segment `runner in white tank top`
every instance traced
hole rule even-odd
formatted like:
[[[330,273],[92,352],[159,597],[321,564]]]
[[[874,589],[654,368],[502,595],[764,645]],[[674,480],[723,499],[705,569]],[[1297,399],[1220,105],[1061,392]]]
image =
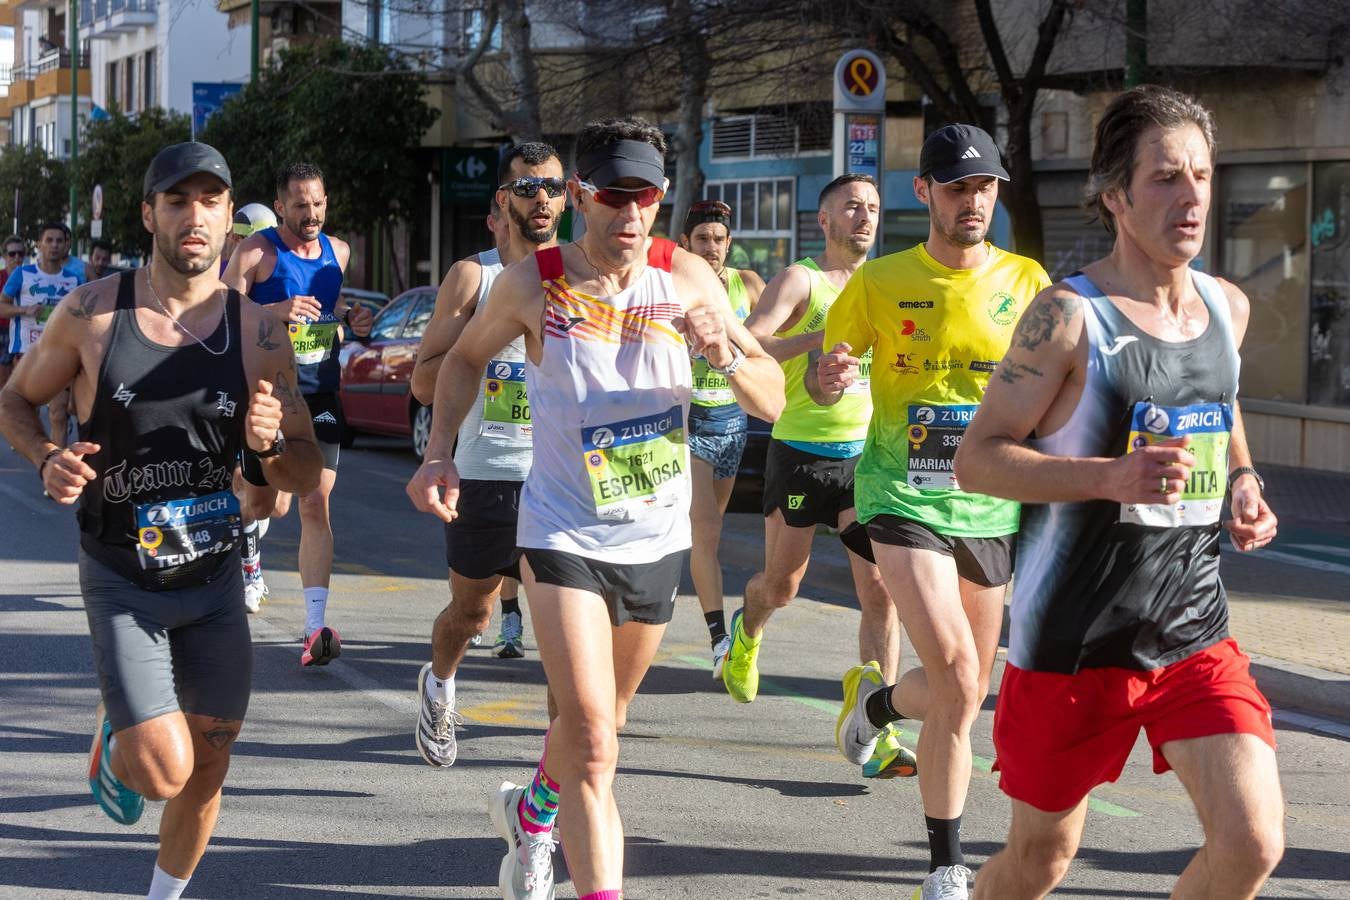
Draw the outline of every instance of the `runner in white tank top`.
[[[492,650],[498,658],[522,658],[525,654],[518,586],[520,553],[515,535],[521,485],[531,466],[529,403],[525,392],[523,339],[517,339],[491,357],[472,379],[475,399],[471,413],[460,428],[454,457],[464,480],[461,486],[463,515],[444,529],[452,600],[436,619],[432,632],[432,659],[419,672],[419,715],[414,744],[427,764],[440,767],[452,766],[457,754],[454,676],[468,646],[481,640],[499,596],[502,604],[501,626]],[[449,270],[438,293],[436,309],[424,335],[413,374],[412,389],[419,402],[432,407],[439,365],[470,319],[482,315],[492,284],[505,267],[542,247],[553,246],[565,201],[561,162],[551,145],[523,142],[502,155],[500,182],[487,222],[498,243],[498,248],[463,259]]]
[[[552,877],[537,863],[552,845],[551,826],[560,804],[568,806],[569,869],[580,897],[622,889],[622,834],[611,787],[617,762],[617,732],[669,620],[687,546],[688,462],[684,431],[693,350],[723,372],[746,412],[773,421],[783,406],[782,371],[733,316],[720,283],[705,262],[665,241],[648,238],[664,188],[664,137],[657,128],[635,118],[589,124],[578,137],[576,174],[567,187],[586,228],[582,240],[510,267],[496,280],[488,306],[470,324],[441,367],[432,437],[426,459],[407,489],[417,507],[451,521],[462,506],[459,474],[448,453],[453,437],[474,403],[469,383],[508,341],[525,336],[528,382],[535,415],[535,462],[524,488],[520,538],[527,565],[522,567],[538,645],[558,709],[544,759],[527,787],[504,783],[491,803],[492,822],[508,845],[498,884],[506,897],[552,897]]]

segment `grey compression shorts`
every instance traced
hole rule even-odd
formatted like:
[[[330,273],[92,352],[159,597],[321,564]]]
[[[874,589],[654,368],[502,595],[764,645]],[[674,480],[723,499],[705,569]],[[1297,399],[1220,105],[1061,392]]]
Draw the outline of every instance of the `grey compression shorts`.
[[[108,719],[116,732],[174,711],[242,721],[247,710],[251,690],[252,644],[243,598],[241,566],[230,564],[219,578],[206,585],[154,592],[142,589],[81,551],[79,555],[79,577],[92,640],[94,664]]]

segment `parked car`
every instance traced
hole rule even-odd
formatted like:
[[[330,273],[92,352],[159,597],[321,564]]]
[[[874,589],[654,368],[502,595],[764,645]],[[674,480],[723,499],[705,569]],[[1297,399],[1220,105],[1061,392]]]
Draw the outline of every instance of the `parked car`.
[[[342,380],[339,395],[349,432],[367,432],[409,436],[414,452],[420,461],[425,451],[431,428],[431,409],[420,404],[411,394],[410,381],[422,335],[433,313],[437,288],[428,286],[410,289],[394,298],[376,315],[368,342],[347,341],[341,351]]]
[[[351,306],[365,306],[374,314],[378,314],[389,302],[389,297],[383,292],[363,290],[345,286],[341,290],[341,297]]]

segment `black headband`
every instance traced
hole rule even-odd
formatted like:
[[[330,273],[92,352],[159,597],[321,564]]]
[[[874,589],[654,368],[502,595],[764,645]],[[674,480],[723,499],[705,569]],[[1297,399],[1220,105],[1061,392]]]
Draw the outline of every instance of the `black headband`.
[[[599,188],[608,187],[619,179],[628,177],[642,180],[656,187],[662,187],[664,183],[664,157],[658,149],[649,143],[635,140],[622,140],[593,149],[579,159],[577,169],[583,179]]]
[[[730,231],[731,219],[728,214],[712,208],[697,209],[691,208],[685,219],[682,234],[692,236],[692,230],[699,225],[708,223],[723,224]]]

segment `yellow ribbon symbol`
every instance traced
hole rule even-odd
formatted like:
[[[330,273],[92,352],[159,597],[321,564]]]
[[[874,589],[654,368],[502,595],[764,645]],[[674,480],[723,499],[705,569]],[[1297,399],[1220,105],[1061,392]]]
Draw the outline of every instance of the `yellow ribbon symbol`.
[[[870,81],[875,74],[875,68],[868,58],[859,56],[849,64],[848,71],[852,83],[848,85],[849,92],[855,95],[867,96],[874,90]]]

